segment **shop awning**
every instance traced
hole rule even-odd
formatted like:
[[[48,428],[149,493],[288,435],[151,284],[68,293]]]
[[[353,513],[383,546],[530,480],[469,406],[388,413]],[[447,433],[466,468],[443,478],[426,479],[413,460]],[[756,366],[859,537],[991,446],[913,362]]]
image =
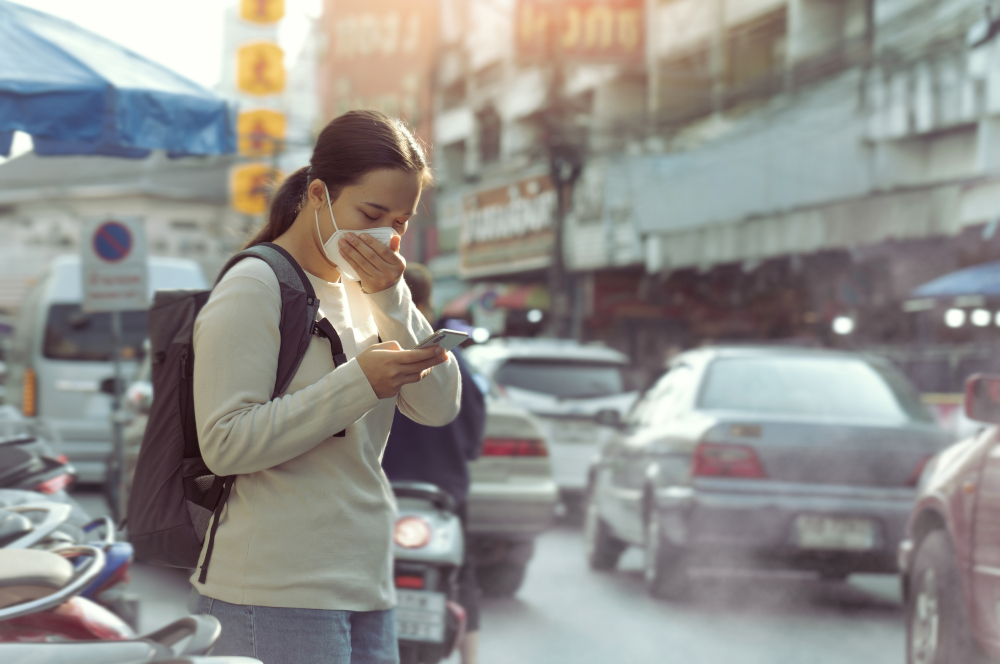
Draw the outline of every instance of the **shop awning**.
[[[460,317],[465,316],[472,305],[483,294],[483,287],[477,285],[471,288],[449,302],[444,307],[441,312],[441,317]]]
[[[160,65],[63,19],[4,0],[0,0],[0,133],[0,155],[8,155],[15,130],[31,134],[36,155],[101,155],[142,159],[152,150],[164,150],[174,156],[234,153],[237,144],[229,106],[223,98]]]
[[[1000,296],[1000,261],[993,261],[960,270],[947,274],[922,285],[914,290],[911,297],[916,298],[930,298],[968,296]]]
[[[516,286],[497,298],[495,306],[499,308],[518,309],[536,309],[547,311],[550,307],[550,297],[547,287],[535,284]]]

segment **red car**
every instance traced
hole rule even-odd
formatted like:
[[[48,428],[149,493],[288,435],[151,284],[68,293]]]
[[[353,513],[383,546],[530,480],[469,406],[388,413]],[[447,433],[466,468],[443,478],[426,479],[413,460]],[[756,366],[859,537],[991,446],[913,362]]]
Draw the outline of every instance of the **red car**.
[[[945,449],[929,463],[921,479],[917,501],[908,523],[906,539],[900,545],[899,555],[907,629],[907,664],[973,664],[1000,659],[1000,429],[992,425],[973,438]],[[965,410],[970,419],[1000,425],[1000,376],[972,376],[966,385]]]

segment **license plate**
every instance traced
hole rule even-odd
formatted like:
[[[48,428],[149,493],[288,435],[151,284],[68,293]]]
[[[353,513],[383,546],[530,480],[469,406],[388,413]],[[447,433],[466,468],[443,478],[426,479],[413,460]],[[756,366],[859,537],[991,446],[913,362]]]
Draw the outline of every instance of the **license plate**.
[[[397,606],[395,612],[398,638],[406,640],[439,643],[445,641],[446,596],[442,593],[421,591],[397,590]]]
[[[869,550],[875,547],[875,525],[869,518],[836,517],[815,515],[798,515],[795,524],[799,548],[812,549],[845,550]]]

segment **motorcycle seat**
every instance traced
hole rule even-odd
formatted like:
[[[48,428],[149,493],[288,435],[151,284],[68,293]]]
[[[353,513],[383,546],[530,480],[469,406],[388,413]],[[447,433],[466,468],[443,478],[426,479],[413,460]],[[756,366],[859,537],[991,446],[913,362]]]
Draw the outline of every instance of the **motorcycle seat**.
[[[73,662],[73,664],[132,664],[155,661],[161,659],[155,645],[142,641],[97,641],[74,643],[5,643],[1,646],[5,664],[27,664],[39,662]]]
[[[33,524],[31,520],[22,514],[0,511],[0,548],[7,545],[33,530]]]
[[[0,609],[17,604],[42,598],[55,592],[67,585],[74,577],[74,568],[70,561],[59,555],[47,551],[24,549],[0,549]]]

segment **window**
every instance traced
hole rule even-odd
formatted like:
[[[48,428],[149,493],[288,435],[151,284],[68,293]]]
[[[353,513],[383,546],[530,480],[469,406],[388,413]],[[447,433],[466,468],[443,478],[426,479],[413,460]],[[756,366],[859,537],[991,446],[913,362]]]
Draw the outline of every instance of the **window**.
[[[45,330],[43,349],[44,356],[51,359],[82,361],[110,361],[112,357],[111,313],[83,313],[79,304],[54,304],[50,308]],[[143,343],[147,336],[147,311],[126,311],[121,313],[122,357],[126,359],[134,359],[141,356]]]
[[[931,421],[930,415],[908,383],[890,366],[858,359],[801,357],[749,357],[716,360],[709,369],[699,404],[703,408],[855,420],[875,420],[895,423],[908,420]]]
[[[727,75],[729,85],[738,87],[749,84],[768,75],[783,70],[785,62],[785,48],[787,29],[787,21],[785,8],[732,30],[728,40]]]
[[[500,157],[501,134],[501,119],[493,106],[488,106],[477,114],[479,133],[479,143],[480,161],[485,164],[496,161]]]
[[[580,399],[606,397],[625,392],[624,367],[616,364],[603,363],[538,360],[512,360],[507,362],[499,369],[494,377],[497,384],[541,393],[564,399]]]
[[[442,92],[442,100],[443,110],[447,110],[458,107],[464,104],[466,97],[467,87],[465,78],[460,78],[444,88]]]
[[[460,182],[464,179],[466,168],[466,144],[464,140],[443,146],[443,154],[444,168],[447,178],[456,182]]]
[[[630,414],[628,419],[630,423],[644,426],[661,428],[690,408],[694,382],[694,371],[686,365],[678,365],[660,379],[646,393]]]

